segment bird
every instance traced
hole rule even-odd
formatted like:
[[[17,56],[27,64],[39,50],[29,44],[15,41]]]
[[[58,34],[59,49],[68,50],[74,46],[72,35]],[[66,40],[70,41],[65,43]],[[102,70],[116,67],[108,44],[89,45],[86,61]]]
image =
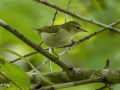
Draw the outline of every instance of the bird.
[[[42,28],[35,29],[33,30],[37,31],[38,34],[42,40],[43,43],[52,48],[63,47],[70,44],[71,42],[72,44],[72,40],[74,36],[80,32],[87,32],[87,31],[83,29],[79,23],[75,21],[69,21],[65,23],[60,25],[46,26]]]

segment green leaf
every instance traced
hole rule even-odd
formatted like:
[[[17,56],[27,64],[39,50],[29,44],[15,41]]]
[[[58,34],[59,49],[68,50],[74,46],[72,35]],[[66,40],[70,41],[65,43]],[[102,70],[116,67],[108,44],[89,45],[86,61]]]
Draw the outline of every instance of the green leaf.
[[[32,65],[26,58],[15,52],[7,49],[0,48],[0,51],[8,52],[13,54],[19,57],[20,58],[21,58],[27,62],[33,69],[37,74],[38,75],[40,80],[42,79],[44,81],[48,83],[53,84],[50,80],[45,77]]]
[[[4,59],[2,57],[1,59],[1,55],[0,58],[3,62],[4,60],[4,63],[0,63],[1,68],[2,70],[5,74],[12,82],[11,81],[12,87],[10,87],[14,90],[20,90],[20,88],[23,90],[29,90],[30,88],[30,80],[28,74],[27,75],[25,71],[24,71],[18,66],[14,64],[10,63]]]
[[[5,61],[3,57],[3,56],[0,55],[0,63],[4,64],[5,62]]]

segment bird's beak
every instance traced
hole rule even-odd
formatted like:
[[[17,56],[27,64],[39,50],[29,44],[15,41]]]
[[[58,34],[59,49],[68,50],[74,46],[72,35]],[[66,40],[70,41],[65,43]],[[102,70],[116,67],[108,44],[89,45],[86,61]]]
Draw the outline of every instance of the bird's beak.
[[[81,31],[86,32],[87,32],[85,29],[81,28]]]

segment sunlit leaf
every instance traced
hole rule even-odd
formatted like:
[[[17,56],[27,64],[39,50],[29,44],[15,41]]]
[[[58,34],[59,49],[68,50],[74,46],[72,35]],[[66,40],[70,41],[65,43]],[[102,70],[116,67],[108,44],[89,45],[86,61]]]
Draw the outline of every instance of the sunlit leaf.
[[[30,79],[28,75],[28,73],[27,75],[25,71],[24,71],[18,66],[9,62],[2,58],[1,57],[0,55],[0,61],[3,61],[5,62],[3,63],[0,62],[0,65],[2,70],[5,74],[7,77],[8,78],[10,79],[10,84],[11,82],[12,86],[11,88],[13,88],[13,90],[20,90],[20,88],[24,90],[29,90],[30,88]]]
[[[47,82],[52,84],[52,82],[50,81],[39,72],[27,59],[19,54],[13,51],[6,49],[0,48],[0,51],[8,52],[17,56],[20,58],[21,58],[27,62],[34,70],[38,75],[40,80],[42,79],[43,80]]]

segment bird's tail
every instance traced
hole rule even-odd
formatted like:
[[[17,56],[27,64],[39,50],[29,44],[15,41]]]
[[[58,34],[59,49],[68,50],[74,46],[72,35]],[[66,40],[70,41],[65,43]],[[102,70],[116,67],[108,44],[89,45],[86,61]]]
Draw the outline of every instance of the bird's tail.
[[[41,33],[41,29],[31,28],[29,29],[34,30],[38,33]]]

